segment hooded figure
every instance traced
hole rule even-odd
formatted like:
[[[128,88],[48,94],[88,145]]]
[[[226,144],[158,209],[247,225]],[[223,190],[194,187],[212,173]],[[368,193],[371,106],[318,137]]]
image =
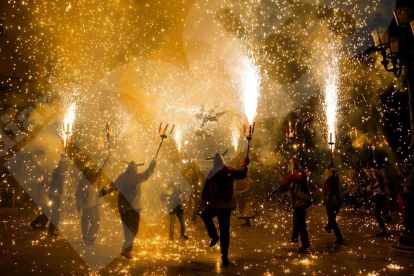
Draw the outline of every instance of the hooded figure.
[[[109,187],[103,187],[100,193],[101,196],[104,196],[115,191],[119,191],[118,196],[118,207],[123,225],[125,238],[123,248],[121,255],[128,259],[133,259],[131,254],[134,241],[139,229],[140,211],[142,209],[141,196],[141,184],[149,179],[149,178],[154,172],[156,164],[155,158],[151,163],[147,170],[142,173],[138,173],[137,167],[144,164],[137,164],[133,161],[129,162],[127,169],[117,178],[115,182],[110,184]]]
[[[94,244],[99,230],[100,219],[99,206],[100,204],[97,190],[96,190],[98,182],[101,176],[103,171],[109,166],[109,155],[105,160],[101,168],[98,170],[87,165],[84,170],[84,176],[79,183],[75,195],[75,199],[77,211],[80,212],[82,211],[81,223],[82,237],[85,244]]]
[[[241,169],[237,170],[226,165],[223,156],[217,152],[213,159],[213,168],[207,176],[202,193],[202,201],[205,207],[202,216],[204,222],[211,240],[210,247],[214,246],[220,239],[222,259],[224,265],[229,265],[228,255],[228,251],[230,239],[230,218],[232,210],[236,207],[235,194],[235,180],[240,180],[246,178],[247,174],[247,167],[249,163],[249,157],[244,158]],[[215,226],[212,219],[217,216],[219,225],[221,238],[219,237]]]
[[[288,240],[291,242],[298,242],[298,237],[300,236],[302,242],[302,246],[298,248],[298,253],[306,253],[310,245],[306,224],[306,212],[311,203],[310,190],[307,181],[307,175],[305,171],[299,167],[299,163],[294,156],[289,162],[288,168],[291,169],[287,174],[281,186],[280,186],[271,193],[274,195],[278,193],[289,191],[290,195],[290,200],[294,211],[293,218],[293,230],[292,237]]]
[[[333,230],[335,234],[336,238],[335,243],[343,243],[343,238],[338,225],[336,221],[336,217],[339,212],[341,204],[340,194],[339,187],[339,176],[333,163],[329,163],[327,171],[326,169],[324,176],[325,180],[324,187],[324,205],[326,206],[328,219],[328,224],[324,228],[325,231],[329,233]]]
[[[58,235],[54,232],[57,229],[60,222],[60,213],[61,197],[64,193],[65,185],[64,187],[65,181],[65,173],[67,169],[67,155],[62,154],[57,168],[55,168],[53,172],[51,186],[49,192],[49,197],[51,204],[51,214],[49,227],[48,234],[53,237]]]

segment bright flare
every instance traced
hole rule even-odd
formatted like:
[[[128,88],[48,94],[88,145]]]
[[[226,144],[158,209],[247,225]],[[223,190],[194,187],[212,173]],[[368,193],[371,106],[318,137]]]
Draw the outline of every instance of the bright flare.
[[[76,117],[76,104],[73,102],[69,107],[66,112],[64,118],[62,126],[61,135],[64,143],[64,147],[66,147],[68,142],[70,138],[73,134],[74,124]]]
[[[250,125],[252,124],[255,117],[257,113],[258,103],[260,96],[260,90],[261,80],[260,69],[257,65],[253,57],[243,56],[242,59],[242,66],[239,83],[242,96],[242,100],[244,107],[244,112],[247,118]]]

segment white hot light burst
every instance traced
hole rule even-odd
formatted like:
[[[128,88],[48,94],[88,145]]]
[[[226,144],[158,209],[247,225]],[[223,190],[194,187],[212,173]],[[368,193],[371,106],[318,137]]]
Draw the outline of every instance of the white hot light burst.
[[[74,128],[74,124],[76,117],[76,103],[74,102],[69,105],[69,106],[65,114],[64,119],[62,125],[61,134],[62,140],[63,138],[64,147],[67,147],[68,142],[72,136],[73,134]]]
[[[173,134],[173,139],[175,140],[177,147],[178,151],[181,152],[183,142],[182,139],[182,131],[181,127],[177,127],[176,125],[175,130]]]
[[[244,55],[242,58],[242,65],[240,77],[240,87],[243,105],[244,105],[244,112],[247,118],[250,125],[252,125],[254,119],[257,113],[258,103],[260,96],[260,89],[261,81],[260,68],[256,65],[255,58]]]
[[[324,108],[326,120],[327,128],[327,136],[329,141],[335,143],[336,135],[336,131],[338,108],[339,80],[338,57],[332,55],[326,60],[329,61],[325,64],[324,71],[324,77],[325,75],[324,84]],[[332,137],[332,141],[330,141],[331,135]]]
[[[236,125],[233,124],[231,128],[231,141],[233,148],[234,146],[235,152],[237,152],[240,136],[240,132]]]

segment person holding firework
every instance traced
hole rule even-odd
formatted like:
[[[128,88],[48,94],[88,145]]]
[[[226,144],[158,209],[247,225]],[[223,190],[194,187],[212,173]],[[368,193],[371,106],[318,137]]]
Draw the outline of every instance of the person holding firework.
[[[156,164],[156,159],[154,158],[147,170],[141,173],[138,173],[137,167],[145,164],[137,164],[133,161],[129,162],[126,170],[117,178],[115,182],[110,184],[109,187],[103,187],[100,192],[100,196],[104,196],[113,192],[118,191],[118,207],[123,225],[124,231],[124,243],[121,255],[128,259],[132,259],[132,254],[133,244],[139,229],[140,212],[142,208],[141,195],[141,184],[149,179],[154,172]]]
[[[239,170],[226,166],[225,161],[222,154],[216,153],[215,157],[207,158],[207,160],[213,160],[213,168],[207,176],[202,193],[202,201],[205,208],[202,214],[203,221],[207,229],[208,234],[211,240],[210,247],[214,247],[220,239],[221,252],[223,265],[227,266],[229,265],[228,252],[230,241],[230,222],[231,212],[236,208],[235,189],[235,181],[246,178],[247,174],[247,168],[249,164],[249,157],[245,158]],[[220,231],[220,238],[212,218],[217,217]]]
[[[289,191],[291,204],[294,212],[293,217],[293,230],[292,237],[288,240],[291,242],[298,242],[299,235],[303,245],[297,249],[298,253],[308,253],[308,249],[310,246],[309,238],[306,223],[306,212],[311,203],[311,199],[306,172],[301,168],[300,168],[297,160],[294,156],[289,162],[289,171],[282,184],[277,189],[272,192],[272,196],[279,193]]]

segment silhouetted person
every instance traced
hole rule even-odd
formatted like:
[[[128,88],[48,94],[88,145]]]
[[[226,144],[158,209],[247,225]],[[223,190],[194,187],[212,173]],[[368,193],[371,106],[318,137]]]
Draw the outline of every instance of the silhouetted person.
[[[109,187],[103,187],[100,193],[101,196],[104,196],[115,191],[119,191],[118,196],[118,207],[123,224],[124,232],[124,243],[121,255],[128,259],[132,259],[132,250],[134,241],[139,229],[140,212],[142,208],[141,197],[141,184],[149,179],[149,178],[154,172],[156,164],[155,158],[151,163],[147,170],[142,173],[138,173],[137,167],[144,164],[136,164],[135,162],[131,161],[124,173],[119,176],[115,182],[110,184]]]
[[[230,219],[232,210],[236,208],[235,193],[235,180],[240,180],[246,178],[247,172],[247,167],[249,164],[249,159],[247,156],[243,161],[241,168],[237,170],[226,165],[223,157],[220,153],[216,153],[213,160],[213,168],[207,176],[202,193],[202,201],[205,207],[202,216],[204,222],[211,240],[210,247],[213,247],[220,240],[222,259],[223,265],[229,265],[228,252],[230,241]],[[217,217],[220,231],[220,238],[213,221],[213,217]]]
[[[104,169],[106,169],[109,165],[109,155],[105,160],[103,165],[100,170],[96,170],[96,169],[90,166],[86,166],[84,170],[83,177],[79,183],[76,191],[75,196],[76,207],[78,212],[82,212],[81,222],[82,238],[85,244],[89,245],[94,244],[99,230],[100,218],[99,206],[100,204],[97,190],[96,190],[98,181]]]
[[[61,202],[61,198],[64,193],[65,185],[65,173],[67,169],[67,156],[64,154],[62,154],[57,168],[55,168],[53,172],[51,186],[49,192],[49,197],[51,204],[51,214],[48,235],[53,237],[58,236],[55,232],[59,225],[60,221]]]
[[[33,229],[42,230],[46,230],[47,228],[46,226],[49,220],[50,213],[49,202],[49,194],[48,196],[49,191],[48,174],[47,170],[42,170],[41,173],[42,174],[38,184],[37,199],[36,204],[41,208],[42,212],[42,213],[35,218],[30,224],[30,225]]]
[[[176,183],[172,182],[167,187],[173,192],[169,196],[167,206],[169,214],[170,221],[169,226],[170,236],[170,240],[174,240],[174,226],[176,216],[179,220],[180,224],[180,238],[186,240],[189,238],[185,234],[185,220],[184,211],[182,206],[183,198],[183,193],[179,186]]]
[[[371,200],[375,203],[374,210],[374,215],[382,231],[376,235],[379,236],[388,236],[387,230],[384,222],[381,215],[383,208],[383,206],[386,200],[385,189],[385,182],[384,178],[379,171],[374,168],[370,168],[370,169],[363,170],[369,178],[371,182],[369,186],[367,187],[367,191],[370,191],[372,193]]]
[[[341,243],[344,241],[338,225],[336,221],[336,216],[338,215],[341,205],[341,201],[339,187],[339,176],[333,163],[329,163],[327,171],[326,169],[324,176],[325,180],[324,187],[324,204],[326,207],[328,219],[328,224],[324,228],[329,234],[333,230],[336,237],[335,243]]]
[[[307,175],[305,171],[299,167],[298,160],[294,157],[289,162],[289,171],[282,184],[282,185],[272,192],[273,196],[278,193],[289,191],[290,193],[290,200],[293,210],[293,232],[289,241],[293,242],[297,242],[300,235],[302,246],[297,249],[298,253],[307,253],[307,250],[310,246],[306,223],[306,212],[311,203],[310,190],[307,181]]]

